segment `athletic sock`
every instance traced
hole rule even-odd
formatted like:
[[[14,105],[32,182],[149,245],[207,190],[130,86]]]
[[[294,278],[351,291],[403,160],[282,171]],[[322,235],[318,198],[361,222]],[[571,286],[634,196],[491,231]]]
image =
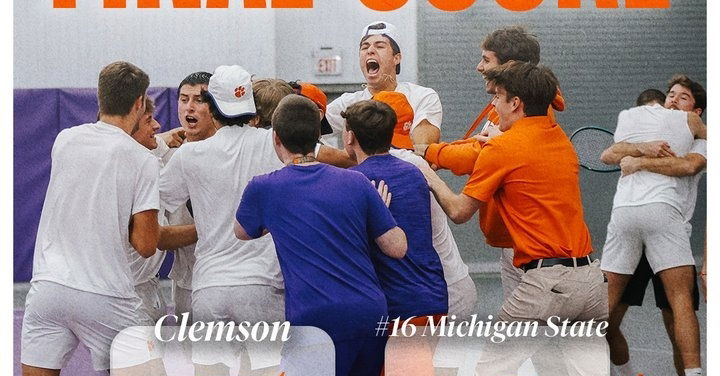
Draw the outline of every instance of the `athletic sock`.
[[[700,368],[694,368],[690,369],[685,369],[685,376],[702,376],[702,369]]]
[[[621,365],[613,365],[614,369],[615,369],[619,376],[636,376],[637,374],[635,373],[630,360],[626,363]]]

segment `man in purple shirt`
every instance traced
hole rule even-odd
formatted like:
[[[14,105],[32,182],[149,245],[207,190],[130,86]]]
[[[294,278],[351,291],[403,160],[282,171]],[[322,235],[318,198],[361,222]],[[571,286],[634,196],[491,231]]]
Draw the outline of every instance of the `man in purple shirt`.
[[[312,154],[320,134],[320,116],[317,107],[309,99],[290,94],[281,101],[272,117],[274,146],[285,167],[272,173],[255,177],[246,188],[236,214],[235,234],[240,239],[258,238],[268,232],[272,233],[285,282],[286,300],[286,319],[294,326],[313,326],[324,330],[335,343],[335,375],[377,375],[382,367],[385,338],[376,336],[375,329],[380,318],[387,315],[387,304],[370,259],[371,247],[373,243],[389,257],[402,258],[408,248],[405,236],[373,186],[362,174],[337,168],[317,162]]]
[[[385,181],[392,193],[392,201],[389,208],[398,225],[407,235],[408,249],[405,257],[399,260],[388,257],[379,252],[371,252],[371,257],[388,303],[388,312],[391,319],[399,318],[404,321],[410,319],[410,323],[420,326],[426,325],[430,315],[437,319],[448,313],[448,291],[440,259],[433,245],[433,238],[430,205],[430,192],[425,178],[417,167],[390,154],[391,143],[399,114],[387,104],[377,100],[364,100],[351,105],[341,114],[346,120],[346,128],[343,133],[344,147],[359,163],[353,170],[359,171],[373,181]],[[386,371],[395,374],[415,374],[434,369],[432,364],[434,341],[419,338],[394,338],[388,343],[387,352]],[[412,111],[409,105],[404,107]]]
[[[403,161],[389,153],[397,116],[392,108],[383,102],[372,100],[357,102],[342,113],[347,122],[347,128],[345,134],[345,147],[351,156],[355,156],[359,164],[351,169],[361,172],[370,180],[386,182],[392,193],[392,201],[389,208],[399,226],[407,235],[408,247],[407,256],[399,260],[386,256],[379,252],[370,253],[387,300],[389,313],[392,318],[398,317],[405,319],[414,316],[428,316],[448,313],[447,289],[440,260],[432,242],[432,230],[430,214],[430,192],[426,181],[419,169],[410,163]]]

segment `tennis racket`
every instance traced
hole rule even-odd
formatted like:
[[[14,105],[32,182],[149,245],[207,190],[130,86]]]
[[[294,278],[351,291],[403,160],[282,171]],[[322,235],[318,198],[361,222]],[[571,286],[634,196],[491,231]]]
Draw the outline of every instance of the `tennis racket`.
[[[570,139],[575,149],[578,156],[580,166],[594,172],[612,172],[621,171],[618,165],[608,165],[602,162],[600,158],[602,152],[614,144],[613,132],[603,128],[590,126],[578,129],[571,135]]]

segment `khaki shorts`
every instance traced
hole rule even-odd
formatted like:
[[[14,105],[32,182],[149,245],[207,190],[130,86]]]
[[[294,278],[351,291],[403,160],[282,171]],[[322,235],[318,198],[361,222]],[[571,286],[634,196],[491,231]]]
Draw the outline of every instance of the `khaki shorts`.
[[[110,352],[113,341],[118,333],[129,327],[143,325],[150,320],[141,310],[141,301],[138,297],[130,298],[112,297],[78,290],[49,281],[36,281],[31,283],[31,288],[27,296],[22,328],[21,362],[29,366],[52,369],[60,369],[65,366],[80,341],[89,349],[94,370],[99,371],[110,369]],[[136,364],[122,364],[127,367]],[[153,357],[148,355],[145,361]]]

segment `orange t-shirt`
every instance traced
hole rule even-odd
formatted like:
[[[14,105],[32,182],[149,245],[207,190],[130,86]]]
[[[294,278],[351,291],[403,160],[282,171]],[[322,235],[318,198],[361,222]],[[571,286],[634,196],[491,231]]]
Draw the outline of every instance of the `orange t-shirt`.
[[[483,202],[495,201],[500,215],[513,240],[515,252],[514,265],[518,267],[535,259],[561,257],[580,257],[588,255],[592,250],[590,235],[584,220],[579,181],[579,166],[576,154],[568,138],[559,125],[551,121],[549,116],[524,117],[514,123],[509,130],[486,143],[482,148],[475,163],[475,167],[463,191],[467,195]]]
[[[449,143],[441,143],[429,145],[424,158],[430,163],[442,168],[451,170],[456,176],[472,174],[478,156],[484,144],[473,137]],[[513,241],[499,214],[496,203],[490,199],[479,211],[479,226],[485,236],[487,244],[493,247],[504,248],[513,248]],[[556,95],[548,110],[548,115],[554,124],[555,118],[553,109],[562,112],[565,108],[565,101],[559,88]],[[494,124],[498,124],[499,116],[493,106],[487,116],[488,120]]]

